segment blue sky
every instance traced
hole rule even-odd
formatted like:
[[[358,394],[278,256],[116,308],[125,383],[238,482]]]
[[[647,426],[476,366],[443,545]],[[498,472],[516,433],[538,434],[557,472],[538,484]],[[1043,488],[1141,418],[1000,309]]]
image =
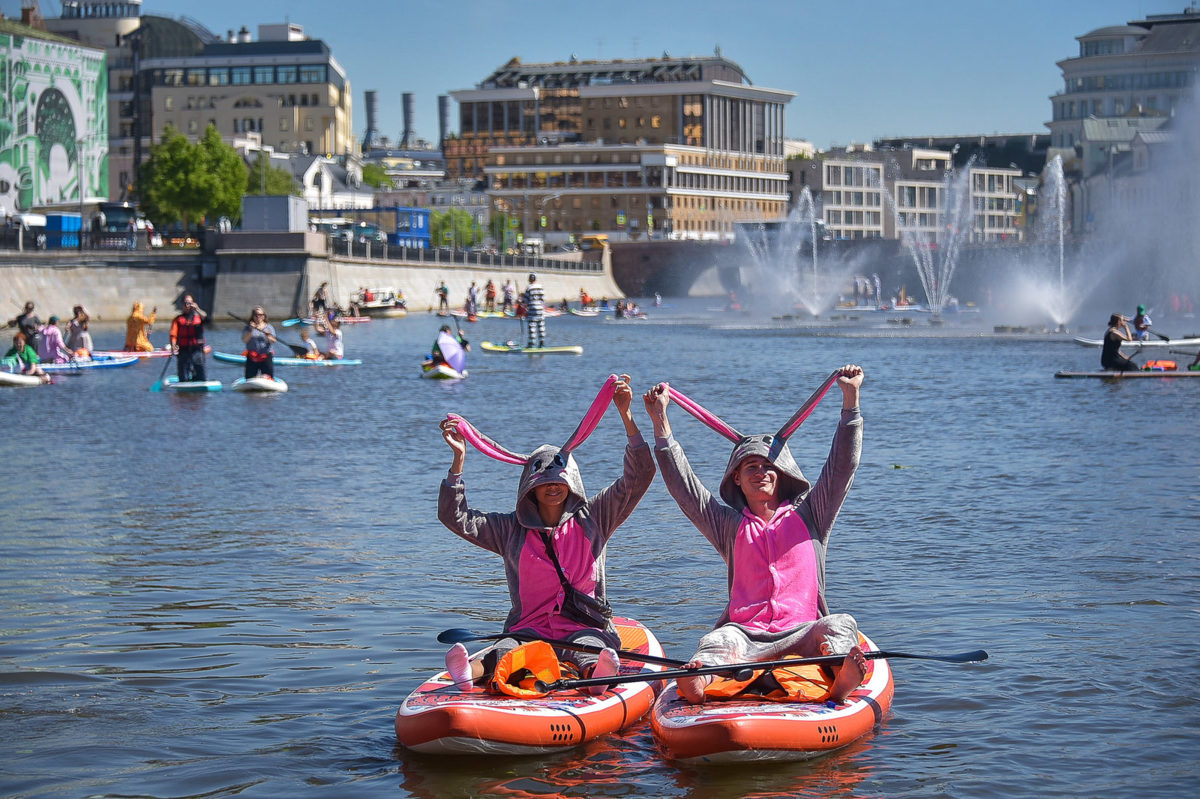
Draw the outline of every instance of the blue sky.
[[[1097,28],[1184,9],[1191,0],[838,0],[756,0],[747,4],[720,0],[606,2],[562,0],[239,0],[143,0],[143,13],[191,17],[218,34],[245,26],[256,35],[258,24],[287,21],[302,24],[307,35],[327,41],[352,83],[356,136],[365,131],[364,90],[378,90],[381,132],[396,141],[402,128],[401,93],[415,93],[415,131],[430,141],[437,137],[437,95],[473,86],[514,55],[526,63],[565,60],[575,53],[580,59],[712,54],[717,45],[726,57],[740,64],[755,85],[796,92],[787,110],[787,136],[812,140],[820,149],[888,136],[1047,132],[1051,97],[1062,86],[1057,61],[1077,54],[1076,37]],[[5,16],[18,17],[22,0],[0,0]],[[40,0],[44,16],[58,16],[59,0]]]

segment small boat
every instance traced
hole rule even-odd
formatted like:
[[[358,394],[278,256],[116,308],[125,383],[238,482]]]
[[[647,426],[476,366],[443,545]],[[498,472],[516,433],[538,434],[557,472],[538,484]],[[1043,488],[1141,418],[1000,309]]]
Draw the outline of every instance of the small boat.
[[[92,351],[92,358],[104,357],[123,358],[127,357],[142,358],[159,358],[171,356],[171,350],[168,348],[161,348],[150,351]],[[211,346],[205,345],[205,353],[211,353],[212,349]]]
[[[165,379],[162,384],[163,389],[177,392],[200,393],[221,391],[223,386],[221,381],[217,380],[195,381],[180,382],[177,376],[173,375]]]
[[[1145,378],[1200,378],[1200,369],[1192,370],[1143,370],[1134,371],[1076,371],[1062,370],[1055,373],[1055,378],[1093,378],[1117,380]]]
[[[703,704],[693,705],[679,697],[673,683],[660,695],[651,712],[651,730],[660,750],[669,759],[689,764],[799,761],[815,758],[845,746],[871,732],[889,711],[894,691],[894,684],[889,664],[884,659],[870,659],[863,683],[843,703],[781,702],[750,698],[714,699]],[[876,649],[869,640],[859,635],[864,651]]]
[[[322,359],[318,360],[305,358],[297,358],[277,356],[273,358],[273,363],[278,366],[346,366],[359,365],[363,362],[359,359]],[[245,355],[217,352],[213,352],[213,358],[218,361],[236,364],[245,364]]]
[[[398,296],[393,289],[372,289],[366,294],[359,294],[357,298],[357,306],[362,314],[369,317],[390,318],[398,318],[407,316],[406,302]],[[365,298],[370,295],[370,299]]]
[[[484,341],[480,345],[484,352],[530,354],[571,354],[580,355],[584,352],[582,346],[576,345],[571,345],[544,347],[523,347],[513,342],[509,342],[501,344]]]
[[[466,378],[468,374],[467,370],[459,371],[455,369],[445,362],[434,364],[426,363],[421,364],[422,372],[421,377],[426,379],[439,380],[460,380]]]
[[[252,378],[239,378],[231,384],[231,389],[238,392],[257,393],[282,393],[288,390],[287,382],[265,375],[259,375]]]
[[[599,736],[625,728],[644,716],[661,687],[661,681],[618,683],[598,697],[572,689],[556,691],[544,697],[527,699],[478,691],[466,693],[454,686],[444,670],[418,687],[404,701],[395,716],[395,732],[402,746],[422,753],[488,755],[536,755],[566,750]],[[635,620],[617,617],[613,620],[624,650],[662,658],[662,647],[650,631]],[[621,674],[650,673],[663,670],[663,666],[626,659],[621,661]]]
[[[45,372],[70,372],[85,369],[115,368],[129,366],[138,362],[138,358],[133,356],[117,357],[96,354],[91,359],[81,359],[60,363],[43,363],[39,364]]]
[[[17,372],[12,372],[5,370],[0,370],[0,386],[11,387],[29,387],[41,385],[48,382],[48,379],[38,375],[30,375]]]
[[[1200,336],[1193,335],[1188,337],[1172,338],[1168,341],[1155,338],[1151,339],[1122,342],[1121,347],[1139,349],[1149,347],[1193,347],[1200,346]],[[1103,347],[1103,338],[1095,339],[1080,336],[1073,339],[1076,344],[1087,347]]]

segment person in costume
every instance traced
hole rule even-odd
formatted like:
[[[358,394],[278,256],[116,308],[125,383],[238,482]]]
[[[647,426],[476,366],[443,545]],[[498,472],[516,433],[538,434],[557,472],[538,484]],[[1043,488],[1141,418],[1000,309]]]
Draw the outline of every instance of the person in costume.
[[[126,321],[127,328],[123,350],[130,352],[152,352],[154,348],[153,344],[149,341],[147,333],[156,320],[156,307],[152,308],[150,315],[145,316],[142,302],[133,302],[131,312]]]
[[[510,452],[476,431],[465,419],[451,413],[441,424],[442,434],[454,457],[439,492],[439,520],[453,533],[503,558],[511,605],[503,628],[507,632],[604,649],[600,654],[562,650],[557,657],[574,665],[583,676],[611,676],[617,672],[620,640],[611,623],[612,612],[606,600],[606,545],[615,530],[626,520],[647,490],[655,474],[654,459],[630,412],[632,396],[628,375],[610,376],[581,424],[561,448],[544,444],[528,455]],[[619,413],[627,435],[622,476],[589,499],[572,452],[595,429],[610,400]],[[468,506],[462,473],[467,442],[498,460],[522,466],[515,512],[482,512]],[[518,646],[518,639],[507,638],[473,661],[462,644],[455,644],[446,654],[447,671],[460,687],[492,675],[502,655]],[[599,695],[607,689],[596,685],[589,692]]]
[[[471,350],[469,343],[460,330],[456,335],[449,325],[441,325],[438,336],[431,350],[431,355],[427,362],[431,367],[441,363],[445,363],[458,372],[463,372],[465,365],[465,353]]]
[[[864,374],[859,366],[847,365],[834,372],[797,413],[774,435],[744,436],[663,382],[642,396],[654,427],[655,453],[665,484],[685,515],[720,553],[726,565],[730,600],[715,629],[703,636],[687,667],[778,659],[790,655],[809,657],[836,654],[847,655],[831,680],[827,698],[840,702],[862,682],[866,669],[854,618],[846,613],[830,614],[825,597],[825,553],[831,530],[852,482],[860,458],[862,426],[858,397]],[[666,411],[671,399],[735,444],[719,488],[719,499],[713,496],[693,471],[679,443],[674,439]],[[826,462],[815,484],[809,483],[792,457],[786,442],[834,382],[842,389],[842,412]],[[679,678],[677,684],[680,695],[690,703],[704,703],[712,675]]]

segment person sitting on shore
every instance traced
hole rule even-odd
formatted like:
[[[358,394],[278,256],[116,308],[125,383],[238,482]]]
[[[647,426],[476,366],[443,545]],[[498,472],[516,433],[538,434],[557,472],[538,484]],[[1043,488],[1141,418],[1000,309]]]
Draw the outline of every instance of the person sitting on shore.
[[[19,331],[14,334],[12,347],[0,359],[0,364],[10,370],[21,374],[38,376],[43,378],[43,382],[48,382],[49,378],[39,364],[38,354],[28,342],[24,333]]]
[[[1127,321],[1122,315],[1115,313],[1110,316],[1109,326],[1104,335],[1101,354],[1101,365],[1104,370],[1121,372],[1126,371],[1139,371],[1138,365],[1121,353],[1120,344],[1134,340]]]

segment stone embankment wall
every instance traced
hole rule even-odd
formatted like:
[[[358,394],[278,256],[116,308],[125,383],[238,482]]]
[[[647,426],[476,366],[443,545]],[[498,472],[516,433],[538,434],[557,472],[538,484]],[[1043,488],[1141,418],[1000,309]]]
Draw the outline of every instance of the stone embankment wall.
[[[100,321],[123,321],[135,300],[166,315],[185,293],[192,293],[212,314],[244,316],[252,305],[263,305],[274,320],[306,311],[309,299],[323,281],[328,284],[331,297],[343,306],[360,287],[402,291],[412,311],[423,311],[436,304],[435,288],[444,280],[450,292],[450,305],[461,308],[471,281],[476,282],[482,306],[484,284],[492,279],[499,289],[507,278],[520,290],[526,286],[532,266],[515,265],[510,257],[483,264],[456,262],[424,263],[328,255],[321,235],[299,233],[296,241],[223,240],[207,252],[190,251],[118,252],[0,252],[0,306],[5,320],[15,317],[26,300],[34,301],[41,319],[54,314],[67,319],[74,304],[82,304]],[[577,301],[581,287],[594,297],[612,300],[623,296],[615,283],[607,256],[602,270],[582,269],[578,252],[543,262],[537,273],[546,290],[546,302]]]

